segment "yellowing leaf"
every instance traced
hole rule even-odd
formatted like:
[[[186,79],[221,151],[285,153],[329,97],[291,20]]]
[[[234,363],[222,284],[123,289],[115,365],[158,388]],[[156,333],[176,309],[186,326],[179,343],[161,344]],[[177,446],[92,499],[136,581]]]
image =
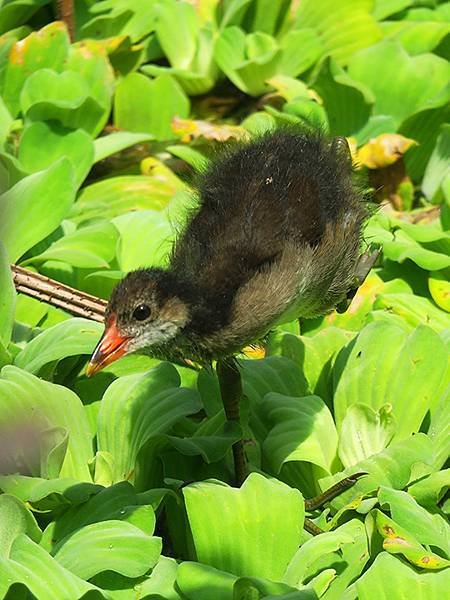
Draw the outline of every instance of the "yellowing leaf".
[[[235,139],[239,140],[247,138],[248,132],[243,128],[239,126],[214,124],[207,121],[186,119],[175,117],[172,120],[172,129],[176,135],[180,136],[183,142],[188,142],[193,139],[203,138],[208,140],[212,140],[222,142],[226,141],[230,139]]]
[[[445,275],[442,271],[434,271],[428,280],[428,286],[432,297],[435,303],[442,309],[450,313],[450,283]]]
[[[417,143],[413,140],[398,134],[384,133],[372,139],[358,150],[357,155],[357,161],[361,164],[373,169],[378,169],[389,166],[397,161],[412,145]]]

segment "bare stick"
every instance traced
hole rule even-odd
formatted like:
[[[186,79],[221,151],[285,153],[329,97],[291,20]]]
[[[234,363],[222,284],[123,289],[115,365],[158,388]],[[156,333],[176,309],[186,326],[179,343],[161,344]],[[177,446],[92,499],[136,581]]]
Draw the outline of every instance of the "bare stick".
[[[15,265],[12,265],[13,280],[17,291],[41,301],[52,305],[62,309],[71,314],[100,322],[104,322],[104,317],[107,304],[105,300],[96,297],[63,284],[44,276]]]
[[[73,43],[74,39],[75,31],[74,6],[73,0],[57,0],[57,11],[58,19],[64,22],[66,25],[69,33],[70,39]]]
[[[240,373],[234,358],[232,357],[217,361],[216,371],[218,376],[221,395],[226,417],[229,421],[240,422],[240,415],[239,411],[240,401],[242,394],[242,385]],[[236,485],[241,486],[247,475],[247,468],[244,450],[243,440],[241,439],[234,443],[232,448],[235,472]]]
[[[367,472],[359,472],[341,480],[321,494],[313,498],[305,500],[305,508],[308,512],[314,510],[324,505],[325,503],[330,501],[354,485],[359,478],[367,474]]]

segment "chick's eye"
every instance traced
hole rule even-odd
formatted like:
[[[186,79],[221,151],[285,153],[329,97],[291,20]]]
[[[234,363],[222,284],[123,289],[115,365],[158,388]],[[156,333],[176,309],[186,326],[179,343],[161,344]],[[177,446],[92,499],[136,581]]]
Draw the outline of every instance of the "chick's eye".
[[[139,321],[142,321],[146,319],[150,316],[151,311],[148,305],[144,304],[140,304],[134,309],[133,314],[133,318]]]

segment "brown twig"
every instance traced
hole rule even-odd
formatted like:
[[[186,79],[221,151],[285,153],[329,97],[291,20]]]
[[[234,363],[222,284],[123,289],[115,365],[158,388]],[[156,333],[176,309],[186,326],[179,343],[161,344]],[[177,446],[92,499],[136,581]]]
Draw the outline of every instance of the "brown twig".
[[[100,322],[104,321],[105,310],[107,305],[107,301],[83,292],[44,276],[12,264],[11,268],[13,275],[13,279],[17,292],[25,294],[38,300],[52,305],[62,309],[71,314]]]
[[[58,19],[62,21],[66,24],[69,34],[71,42],[74,42],[75,32],[74,4],[73,0],[57,0],[57,11]]]

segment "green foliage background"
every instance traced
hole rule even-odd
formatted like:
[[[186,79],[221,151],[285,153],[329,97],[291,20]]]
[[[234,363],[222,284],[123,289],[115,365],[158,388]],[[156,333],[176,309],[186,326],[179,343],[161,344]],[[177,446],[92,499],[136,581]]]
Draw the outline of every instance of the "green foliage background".
[[[71,43],[65,25],[55,21],[55,6],[46,0],[2,0],[0,8],[0,367],[0,598],[74,600],[79,598],[225,600],[254,598],[396,600],[413,593],[417,599],[441,599],[450,588],[448,504],[449,405],[450,183],[449,73],[450,3],[431,0],[200,0],[189,2],[170,0],[80,0],[75,2],[75,41]],[[175,231],[191,203],[187,174],[207,159],[222,140],[264,130],[284,122],[300,122],[351,138],[359,150],[382,134],[398,134],[417,142],[368,173],[375,188],[381,177],[392,187],[388,203],[370,220],[365,239],[382,245],[383,256],[346,313],[279,327],[270,335],[264,359],[241,358],[245,397],[242,408],[242,428],[225,420],[213,371],[191,369],[129,355],[88,381],[83,370],[103,327],[15,293],[8,264],[14,262],[106,299],[124,272],[143,265],[163,264]],[[347,475],[361,471],[369,473],[324,509],[309,515],[326,533],[313,538],[303,530],[304,501]],[[252,472],[241,489],[232,488],[231,444],[243,434]]]

